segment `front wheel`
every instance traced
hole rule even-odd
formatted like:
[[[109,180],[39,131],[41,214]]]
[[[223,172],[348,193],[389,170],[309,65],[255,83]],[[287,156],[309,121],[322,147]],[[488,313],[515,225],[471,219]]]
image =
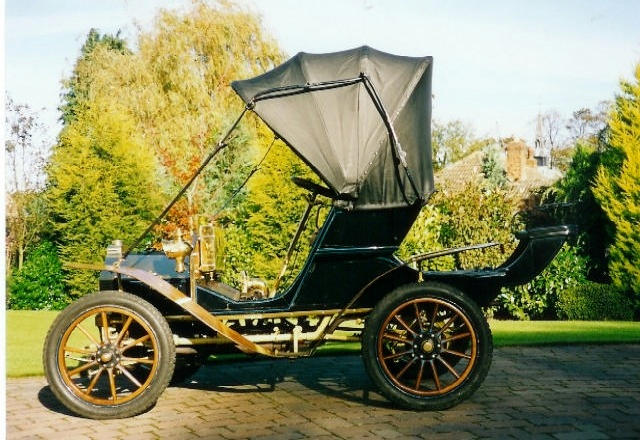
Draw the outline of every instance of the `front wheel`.
[[[53,394],[70,410],[84,417],[102,419],[129,417],[141,413],[152,406],[166,387],[173,374],[175,359],[175,348],[171,331],[165,319],[155,307],[138,297],[124,292],[107,291],[85,296],[69,306],[58,315],[46,337],[43,353],[44,371]]]
[[[372,380],[388,399],[406,408],[421,410],[441,410],[455,405],[471,395],[480,385],[488,373],[492,356],[492,340],[490,330],[480,308],[459,290],[441,283],[423,283],[403,286],[395,290],[382,299],[367,319],[362,344],[362,353],[365,367]]]

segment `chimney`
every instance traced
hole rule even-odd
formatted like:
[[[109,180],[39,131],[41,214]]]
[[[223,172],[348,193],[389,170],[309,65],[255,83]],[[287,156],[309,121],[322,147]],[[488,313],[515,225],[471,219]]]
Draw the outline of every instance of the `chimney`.
[[[515,140],[508,143],[505,148],[506,150],[506,169],[507,177],[512,181],[518,181],[524,178],[526,163],[527,165],[528,154],[528,150],[524,142]]]

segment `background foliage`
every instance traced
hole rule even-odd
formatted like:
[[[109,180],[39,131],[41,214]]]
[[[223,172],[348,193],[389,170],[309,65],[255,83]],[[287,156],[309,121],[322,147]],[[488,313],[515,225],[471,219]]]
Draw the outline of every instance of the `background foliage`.
[[[132,121],[127,115],[114,112],[94,101],[91,108],[81,113],[64,129],[54,150],[48,171],[49,185],[47,196],[53,230],[59,244],[61,259],[67,261],[100,262],[104,261],[104,249],[116,237],[129,242],[142,231],[159,207],[159,200],[154,190],[153,169],[153,156],[145,149]],[[71,271],[66,280],[73,297],[97,290],[97,273],[86,271]]]
[[[611,229],[612,241],[609,251],[609,272],[615,286],[628,294],[634,301],[636,308],[640,310],[640,135],[640,64],[637,64],[632,81],[620,81],[621,93],[617,97],[609,119],[609,145],[614,159],[599,167],[594,189],[595,195],[613,226]]]
[[[14,269],[7,281],[8,282],[7,309],[35,309],[58,310],[63,308],[72,301],[66,293],[61,267],[56,248],[51,242],[43,241],[30,251],[24,265],[21,269]]]
[[[35,112],[8,99],[6,120],[9,194],[7,266],[10,308],[60,308],[73,298],[97,288],[95,274],[63,271],[59,260],[103,261],[105,247],[113,238],[131,242],[186,181],[241,111],[243,105],[229,86],[233,79],[254,76],[282,62],[286,57],[262,25],[260,17],[229,2],[211,3],[195,1],[187,11],[160,10],[150,30],[139,30],[133,42],[91,29],[69,77],[64,81],[60,108],[64,125],[49,156],[48,146],[36,140],[39,126]],[[628,306],[640,317],[640,112],[640,64],[632,81],[622,81],[614,104],[579,109],[565,122],[553,110],[540,115],[541,132],[552,149],[552,163],[566,172],[562,179],[545,193],[545,202],[579,202],[579,206],[555,217],[559,221],[579,224],[580,233],[573,247],[566,247],[540,276],[526,286],[501,291],[493,311],[498,316],[532,319],[600,316],[606,319],[627,319],[622,310]],[[222,223],[227,243],[225,280],[236,286],[241,270],[274,282],[305,205],[305,192],[289,182],[292,176],[313,178],[311,171],[280,141],[276,141],[257,171],[252,169],[267,152],[274,138],[270,131],[250,114],[230,139],[228,145],[141,247],[153,246],[180,227],[185,232],[195,228],[194,219]],[[427,268],[445,270],[499,265],[515,248],[514,231],[531,225],[515,214],[521,207],[521,197],[513,192],[498,159],[500,140],[476,137],[471,127],[458,120],[433,122],[433,157],[436,170],[484,148],[482,168],[483,182],[449,193],[445,184],[421,213],[398,252],[402,258],[420,252],[491,241],[503,243],[502,247],[428,261]],[[304,261],[315,227],[305,232],[286,281],[290,281]],[[26,169],[20,157],[33,156],[35,169]],[[317,220],[320,225],[328,210],[319,208]],[[243,190],[236,190],[252,172],[252,178]]]
[[[460,191],[453,193],[444,191],[436,193],[420,214],[397,253],[404,258],[416,253],[431,251],[472,244],[491,242],[503,243],[503,246],[462,253],[459,257],[459,268],[471,268],[497,266],[514,250],[517,243],[512,232],[520,227],[519,219],[513,216],[518,210],[518,201],[510,191],[481,185],[469,184]],[[456,260],[451,256],[425,261],[424,269],[449,270],[456,268]]]
[[[634,312],[631,300],[612,285],[584,282],[584,283],[573,285],[558,292],[557,311],[557,316],[562,319],[575,320],[632,320]]]

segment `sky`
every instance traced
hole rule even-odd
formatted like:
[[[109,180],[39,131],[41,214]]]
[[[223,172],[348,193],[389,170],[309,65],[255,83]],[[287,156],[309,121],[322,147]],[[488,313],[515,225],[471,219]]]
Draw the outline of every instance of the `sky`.
[[[479,136],[518,136],[533,144],[537,113],[555,110],[567,119],[573,111],[613,98],[621,77],[631,77],[633,66],[640,61],[640,1],[462,1],[304,0],[240,0],[241,4],[262,15],[263,24],[287,53],[337,51],[365,44],[395,54],[434,57],[433,94],[433,117],[440,122],[459,119],[471,125]],[[52,140],[59,133],[58,112],[61,79],[69,75],[88,31],[93,27],[110,34],[120,30],[134,47],[137,27],[149,28],[158,7],[186,9],[190,1],[146,0],[38,0],[34,1],[6,0],[5,25],[5,87],[14,101],[28,104],[39,112]]]

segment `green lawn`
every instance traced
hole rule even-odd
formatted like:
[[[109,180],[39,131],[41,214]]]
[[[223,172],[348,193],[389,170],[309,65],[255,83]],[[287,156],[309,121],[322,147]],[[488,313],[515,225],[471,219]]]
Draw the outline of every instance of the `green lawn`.
[[[48,329],[59,312],[50,311],[6,311],[7,338],[6,345],[7,376],[12,377],[43,375],[42,360],[42,353],[43,343]]]
[[[493,334],[495,346],[532,345],[576,343],[640,343],[640,322],[592,321],[502,321],[491,320],[490,324]],[[42,345],[47,331],[57,313],[48,311],[7,311],[7,376],[12,377],[42,375]],[[331,343],[320,348],[318,354],[323,355],[331,355],[341,353],[351,353],[359,351],[359,343]]]
[[[612,321],[504,321],[490,320],[490,326],[492,331],[495,346],[531,345],[589,343],[640,343],[640,322]]]

